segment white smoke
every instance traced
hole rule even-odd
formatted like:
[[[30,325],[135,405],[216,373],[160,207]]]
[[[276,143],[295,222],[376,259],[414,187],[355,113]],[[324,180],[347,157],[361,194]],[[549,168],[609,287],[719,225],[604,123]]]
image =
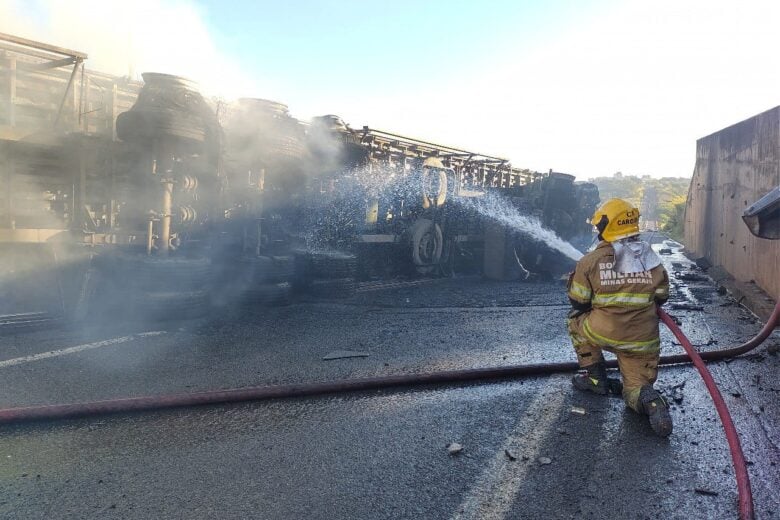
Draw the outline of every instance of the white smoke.
[[[204,94],[233,98],[242,95],[251,95],[263,87],[234,60],[218,47],[205,21],[206,13],[189,1],[135,0],[128,2],[82,0],[0,0],[0,31],[38,41],[87,53],[87,68],[139,80],[142,72],[161,72],[183,76],[198,82]]]

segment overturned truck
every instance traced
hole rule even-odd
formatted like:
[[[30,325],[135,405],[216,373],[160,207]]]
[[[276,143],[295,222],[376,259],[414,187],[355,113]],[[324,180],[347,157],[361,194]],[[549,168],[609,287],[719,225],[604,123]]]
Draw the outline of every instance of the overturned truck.
[[[565,239],[588,242],[590,227],[584,222],[599,200],[596,187],[553,172],[543,174],[519,169],[502,159],[365,127],[353,129],[336,116],[322,116],[305,123],[292,118],[284,104],[261,99],[243,99],[229,103],[204,98],[194,83],[169,74],[145,73],[142,83],[85,69],[86,54],[8,35],[0,35],[0,232],[3,297],[0,308],[5,324],[20,326],[61,317],[87,319],[96,314],[156,318],[197,314],[238,301],[269,305],[286,303],[296,288],[316,295],[347,296],[355,291],[357,280],[402,275],[444,276],[457,271],[481,271],[487,257],[486,229],[495,225],[473,202],[492,196],[503,196],[517,212],[532,216]],[[530,270],[549,268],[552,252],[515,231],[504,229],[514,255],[507,262]]]

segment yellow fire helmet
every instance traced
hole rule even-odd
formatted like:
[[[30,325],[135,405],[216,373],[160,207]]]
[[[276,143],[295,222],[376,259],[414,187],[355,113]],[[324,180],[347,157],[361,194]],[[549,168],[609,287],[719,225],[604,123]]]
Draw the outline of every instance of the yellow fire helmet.
[[[590,223],[600,229],[602,238],[608,242],[612,242],[640,234],[639,221],[640,213],[638,209],[628,202],[622,199],[617,198],[613,198],[601,205],[590,219]],[[600,225],[603,225],[603,219],[606,219],[606,225],[602,230]]]

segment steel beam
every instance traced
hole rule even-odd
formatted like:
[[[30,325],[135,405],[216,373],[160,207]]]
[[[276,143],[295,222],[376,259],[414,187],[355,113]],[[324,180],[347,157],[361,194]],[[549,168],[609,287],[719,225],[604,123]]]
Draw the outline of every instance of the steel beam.
[[[54,123],[54,127],[57,128],[65,102],[70,91],[80,64],[81,64],[82,60],[78,58],[75,63],[68,82],[65,92],[61,101],[59,107]]]
[[[68,57],[62,59],[50,61],[47,63],[34,64],[22,62],[18,63],[18,68],[27,71],[33,72],[46,70],[75,64],[80,59],[72,57]]]
[[[87,59],[87,54],[80,52],[28,39],[0,32],[0,40],[9,42],[18,45],[29,47],[40,50],[51,52],[57,54],[68,56],[82,60]]]

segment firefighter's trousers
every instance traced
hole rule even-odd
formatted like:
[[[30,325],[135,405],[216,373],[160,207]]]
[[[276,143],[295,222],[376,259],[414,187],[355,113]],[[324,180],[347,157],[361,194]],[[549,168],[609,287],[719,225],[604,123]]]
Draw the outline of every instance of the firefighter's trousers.
[[[578,360],[580,367],[585,368],[604,359],[602,351],[605,350],[616,355],[619,368],[623,381],[623,398],[627,405],[636,411],[640,411],[639,394],[642,386],[655,383],[657,376],[657,368],[660,355],[660,348],[649,351],[645,347],[640,351],[632,350],[630,346],[624,345],[617,347],[592,337],[588,337],[583,329],[583,324],[589,314],[585,313],[568,320],[568,329]]]

